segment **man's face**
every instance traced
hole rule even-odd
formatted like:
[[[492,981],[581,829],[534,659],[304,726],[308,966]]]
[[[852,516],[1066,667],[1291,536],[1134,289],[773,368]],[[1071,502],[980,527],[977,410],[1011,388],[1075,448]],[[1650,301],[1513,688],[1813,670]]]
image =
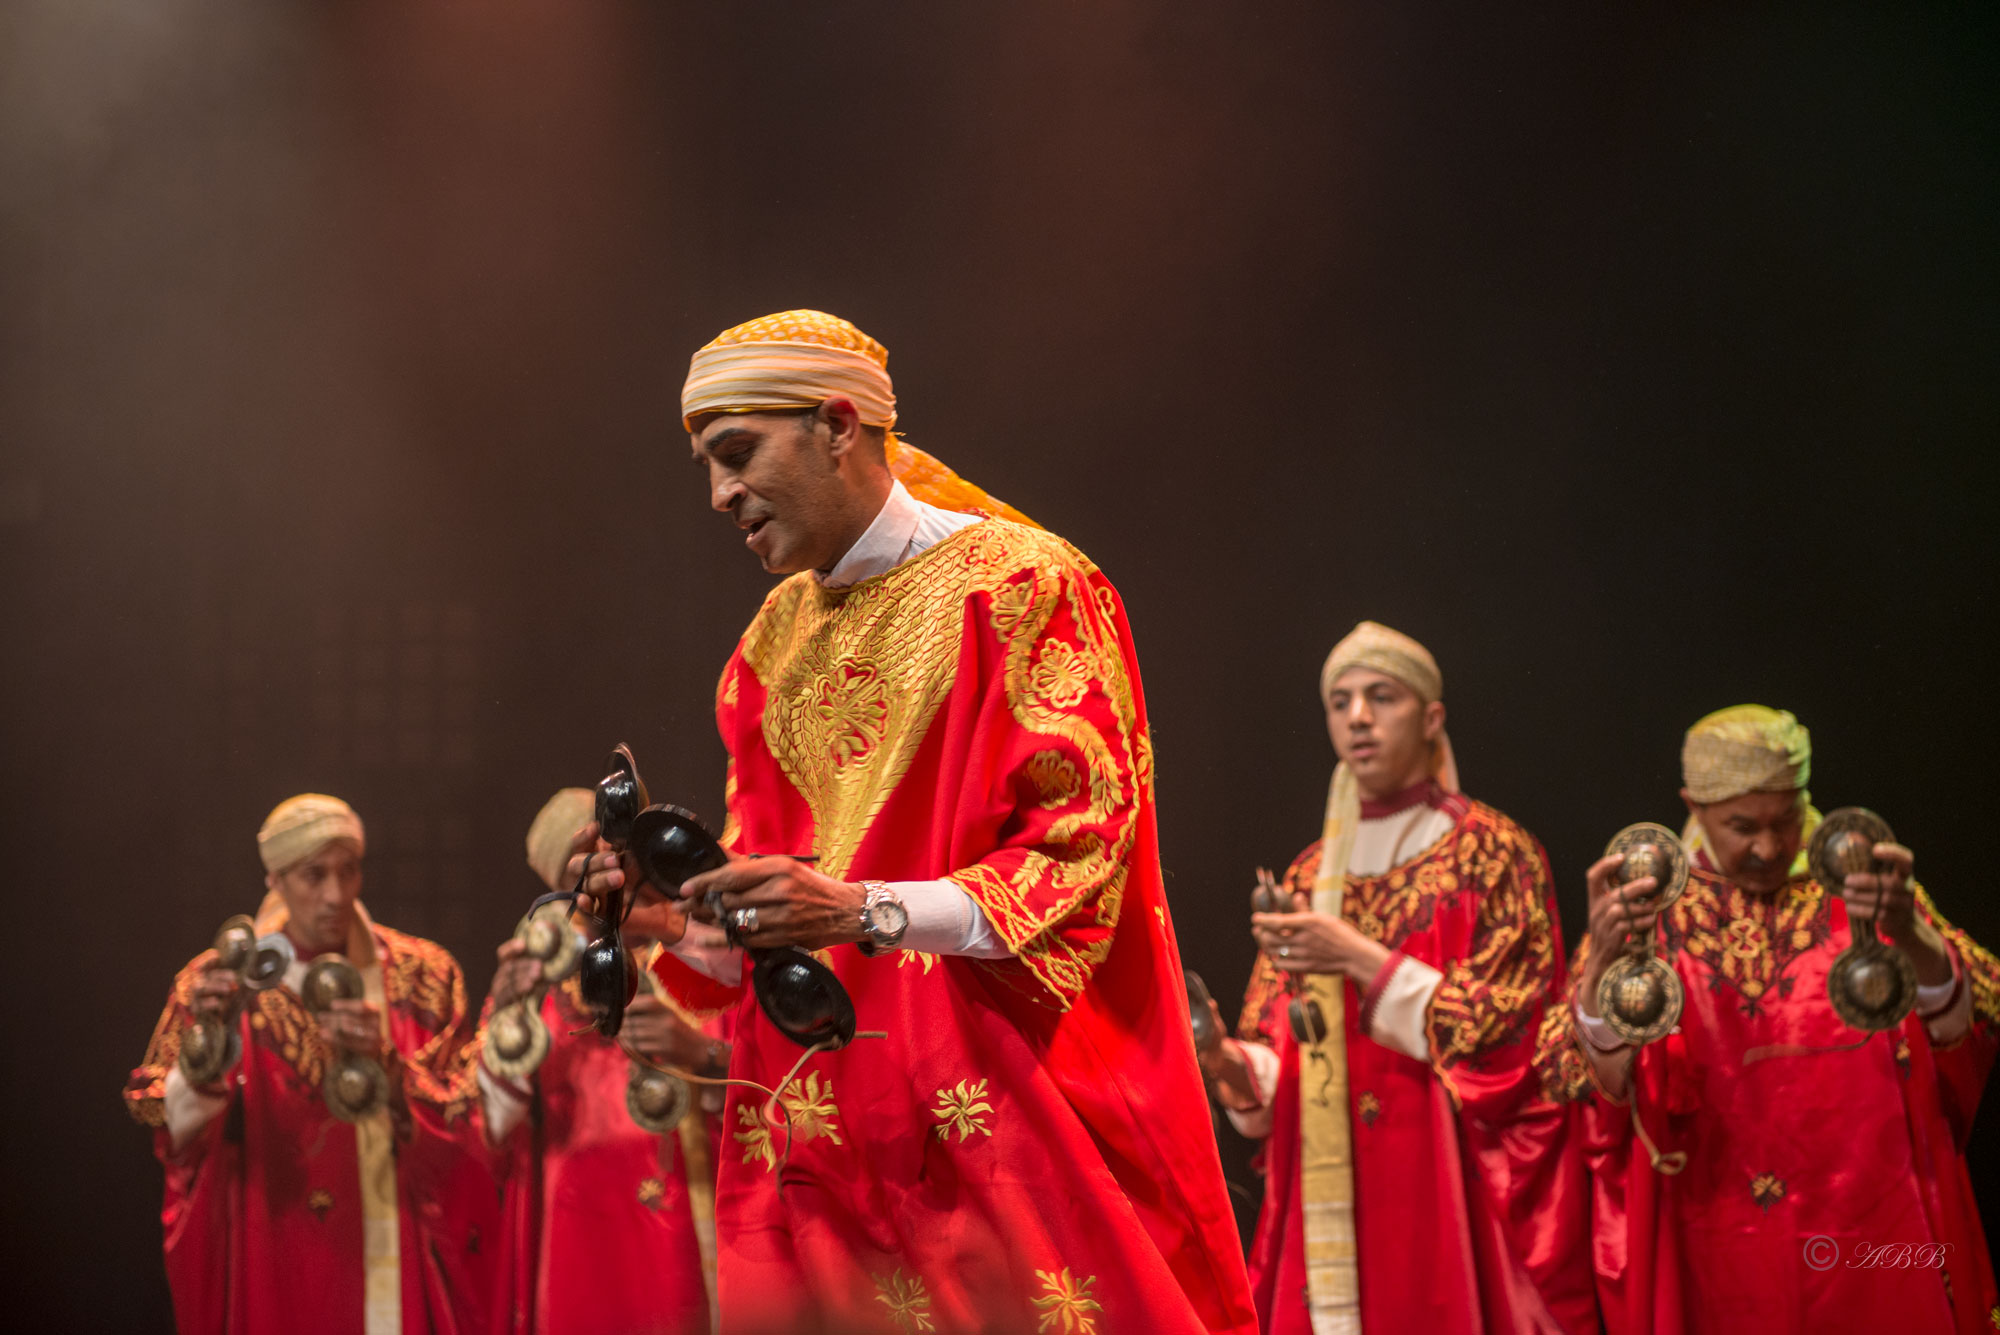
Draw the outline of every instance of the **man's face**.
[[[769,413],[715,414],[696,421],[692,442],[694,462],[707,470],[712,508],[728,515],[746,534],[746,545],[770,574],[829,568],[841,554],[846,483],[828,443],[828,434],[815,413]]]
[[[1429,773],[1433,745],[1443,723],[1444,707],[1441,702],[1424,703],[1414,691],[1393,677],[1367,668],[1352,668],[1337,678],[1327,698],[1328,730],[1338,757],[1348,765],[1363,793],[1372,798],[1387,798],[1422,781]]]
[[[1689,809],[1701,823],[1719,870],[1745,891],[1755,894],[1771,894],[1786,884],[1801,843],[1804,806],[1797,791],[1752,793],[1718,802],[1698,805],[1684,788],[1682,795]]]
[[[310,952],[346,950],[361,884],[361,859],[352,841],[341,839],[331,843],[316,854],[270,877],[268,882],[284,902],[290,916],[287,930],[297,944]]]

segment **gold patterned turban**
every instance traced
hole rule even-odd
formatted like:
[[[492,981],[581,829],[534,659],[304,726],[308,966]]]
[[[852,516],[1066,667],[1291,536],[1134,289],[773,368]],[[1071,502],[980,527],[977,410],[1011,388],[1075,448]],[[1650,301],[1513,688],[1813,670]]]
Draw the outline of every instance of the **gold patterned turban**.
[[[886,368],[888,349],[846,320],[815,310],[794,310],[761,317],[723,332],[694,355],[682,397],[684,425],[692,434],[694,417],[711,412],[741,413],[806,409],[839,395],[852,399],[864,424],[885,428],[887,461],[893,476],[918,500],[948,510],[997,517],[1037,527],[1031,519],[959,475],[931,455],[897,438],[892,429],[897,419],[894,389]]]
[[[267,872],[277,873],[311,857],[335,840],[348,839],[355,844],[357,853],[365,853],[365,832],[360,818],[347,803],[335,797],[308,792],[288,799],[272,810],[259,831],[257,839],[261,861]]]
[[[1810,732],[1789,712],[1752,704],[1723,709],[1701,719],[1687,732],[1682,753],[1683,780],[1695,803],[1708,804],[1755,792],[1782,792],[1805,789],[1810,778]]]
[[[558,790],[544,805],[534,819],[526,837],[527,863],[552,890],[568,889],[562,883],[572,837],[595,816],[595,795],[591,789],[571,787]]]

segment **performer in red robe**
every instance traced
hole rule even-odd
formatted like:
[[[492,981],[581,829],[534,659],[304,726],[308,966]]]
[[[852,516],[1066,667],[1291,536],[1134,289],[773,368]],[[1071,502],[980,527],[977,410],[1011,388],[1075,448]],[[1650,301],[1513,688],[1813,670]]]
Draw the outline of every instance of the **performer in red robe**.
[[[1594,1259],[1605,1318],[1612,1332],[1759,1334],[1829,1330],[1990,1331],[2000,1326],[1991,1263],[1962,1155],[2000,1038],[2000,969],[1993,957],[1948,923],[1909,877],[1909,850],[1883,843],[1874,852],[1891,873],[1850,875],[1845,886],[1826,888],[1793,866],[1812,812],[1806,790],[1810,738],[1789,713],[1745,705],[1707,717],[1690,732],[1683,760],[1698,865],[1681,896],[1661,914],[1648,906],[1652,877],[1613,887],[1614,857],[1590,869],[1592,932],[1577,952],[1574,999],[1549,1011],[1536,1061],[1552,1097],[1576,1100],[1588,1137],[1595,1196]],[[1842,1023],[1827,996],[1827,970],[1852,939],[1851,916],[1873,916],[1918,969],[1918,1009],[1895,1028],[1868,1036]],[[1674,1032],[1637,1050],[1621,1044],[1597,1012],[1596,989],[1605,962],[1655,931],[1684,988],[1684,1010]]]
[[[1203,1057],[1217,1095],[1240,1132],[1264,1138],[1265,1200],[1249,1263],[1263,1330],[1289,1335],[1318,1331],[1594,1331],[1597,1322],[1586,1257],[1587,1198],[1583,1168],[1562,1108],[1541,1097],[1530,1060],[1544,1002],[1563,979],[1562,949],[1546,858],[1537,840],[1508,817],[1458,792],[1434,658],[1416,640],[1366,621],[1335,648],[1321,673],[1330,731],[1339,755],[1325,838],[1305,848],[1275,888],[1284,911],[1253,915],[1259,950],[1235,1042],[1218,1042]],[[1327,1039],[1302,1044],[1290,1019],[1293,1003],[1320,1008]]]
[[[211,1086],[191,1085],[177,1060],[197,1014],[213,1014],[240,986],[207,951],[180,971],[144,1059],[124,1090],[131,1115],[155,1131],[155,1150],[165,1168],[165,1259],[179,1330],[254,1335],[272,1331],[381,1335],[485,1331],[497,1215],[487,1172],[467,1150],[472,1121],[462,1098],[465,1001],[460,969],[443,948],[372,922],[358,903],[364,835],[360,820],[343,801],[309,793],[280,804],[258,834],[269,890],[256,930],[288,935],[296,956],[281,985],[252,993],[235,1021],[241,1059]],[[344,1052],[380,1059],[389,1077],[388,1106],[350,1123],[333,1116],[321,1093],[329,1063]],[[337,1002],[323,1019],[308,1013],[298,994],[309,960],[337,949],[361,971],[367,999]]]
[[[640,1126],[627,1102],[634,1064],[621,1047],[596,1033],[573,970],[543,992],[536,1011],[551,1040],[535,1070],[514,1077],[494,1075],[488,1037],[493,1015],[542,982],[542,961],[527,957],[521,939],[505,943],[480,1028],[482,1058],[477,1073],[486,1139],[495,1149],[505,1184],[504,1227],[499,1243],[501,1329],[525,1335],[698,1335],[711,1327],[714,1237],[714,1119],[695,1101],[675,1128],[663,1132]],[[692,1027],[659,998],[643,994],[628,1011],[621,1038],[657,1061],[714,1077],[726,1075],[729,1045]],[[565,788],[545,806],[527,835],[529,864],[556,886],[573,832],[591,819],[592,792]]]
[[[718,1197],[720,1307],[725,1331],[841,1329],[1060,1333],[1250,1331],[1255,1320],[1187,1026],[1187,1004],[1157,858],[1150,741],[1131,637],[1115,590],[1082,554],[1049,533],[1000,517],[993,502],[887,434],[895,413],[881,345],[830,315],[793,311],[732,330],[696,356],[682,404],[718,510],[731,514],[768,570],[792,574],[766,600],[722,673],[717,722],[731,754],[726,842],[745,859],[685,885],[691,904],[718,893],[722,913],[750,946],[816,948],[851,994],[864,1037],[837,1051],[805,1051],[780,1035],[735,977],[736,960],[665,952],[657,965],[670,988],[694,1004],[733,1004],[739,1020],[731,1076],[781,1091],[782,1118],[766,1118],[764,1094],[732,1088]],[[931,495],[989,517],[927,505],[890,472],[891,456]],[[593,889],[621,883],[627,871],[605,852],[591,855]]]

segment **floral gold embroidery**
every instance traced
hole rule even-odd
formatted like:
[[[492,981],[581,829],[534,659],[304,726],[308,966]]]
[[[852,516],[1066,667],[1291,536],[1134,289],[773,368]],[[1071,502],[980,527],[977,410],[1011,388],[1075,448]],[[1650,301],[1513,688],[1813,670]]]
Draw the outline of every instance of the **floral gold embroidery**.
[[[825,1081],[818,1072],[811,1072],[796,1081],[782,1094],[781,1103],[790,1114],[794,1133],[802,1142],[824,1137],[837,1145],[844,1144],[830,1078]]]
[[[824,731],[835,771],[865,760],[883,739],[889,711],[886,689],[873,664],[842,661],[816,683],[814,707]]]
[[[900,1267],[887,1277],[876,1277],[877,1298],[887,1309],[898,1330],[914,1332],[934,1331],[935,1327],[930,1316],[931,1301],[921,1277],[913,1275],[905,1277]]]
[[[902,968],[914,962],[921,963],[923,974],[928,974],[938,961],[935,953],[904,949],[898,952],[897,967]]]
[[[1054,809],[1074,800],[1082,790],[1082,778],[1075,765],[1060,753],[1053,750],[1044,750],[1032,756],[1025,770],[1041,797],[1041,806]]]
[[[658,1177],[645,1177],[639,1183],[637,1189],[637,1200],[642,1205],[656,1210],[660,1207],[665,1191],[664,1181]]]
[[[1750,1192],[1753,1202],[1767,1214],[1770,1207],[1785,1197],[1786,1191],[1784,1182],[1775,1173],[1764,1173],[1754,1177],[1750,1184]]]
[[[316,1218],[322,1220],[333,1207],[334,1199],[331,1192],[324,1188],[314,1188],[309,1192],[306,1203],[308,1209]]]
[[[1683,952],[1701,963],[1720,987],[1727,987],[1740,996],[1745,1014],[1759,1015],[1769,996],[1790,997],[1796,979],[1789,971],[1800,956],[1828,940],[1831,932],[1830,901],[1819,886],[1807,879],[1796,879],[1770,897],[1749,895],[1727,883],[1697,877],[1666,914],[1665,935],[1670,952]]]
[[[1036,1274],[1043,1287],[1043,1294],[1030,1300],[1039,1314],[1037,1332],[1058,1332],[1062,1335],[1096,1335],[1096,1319],[1090,1314],[1103,1312],[1102,1305],[1091,1296],[1096,1280],[1095,1276],[1085,1276],[1079,1280],[1072,1277],[1070,1269],[1066,1267],[1058,1271],[1037,1270]]]
[[[1071,709],[1080,703],[1089,690],[1094,673],[1087,657],[1061,641],[1050,637],[1041,646],[1039,657],[1029,676],[1030,690],[1043,702],[1057,709]]]
[[[952,1089],[939,1088],[936,1092],[937,1102],[931,1113],[941,1120],[936,1130],[941,1140],[949,1141],[951,1132],[956,1131],[962,1141],[977,1133],[992,1136],[992,1131],[985,1118],[995,1110],[988,1101],[988,1079],[981,1079],[975,1083],[962,1080]]]
[[[735,1140],[744,1146],[742,1162],[747,1164],[762,1161],[767,1170],[775,1170],[777,1165],[777,1153],[770,1128],[747,1101],[737,1105],[737,1119],[745,1129],[733,1132]]]
[[[1357,1100],[1357,1111],[1364,1126],[1372,1126],[1381,1113],[1381,1104],[1379,1099],[1373,1092],[1362,1092]]]

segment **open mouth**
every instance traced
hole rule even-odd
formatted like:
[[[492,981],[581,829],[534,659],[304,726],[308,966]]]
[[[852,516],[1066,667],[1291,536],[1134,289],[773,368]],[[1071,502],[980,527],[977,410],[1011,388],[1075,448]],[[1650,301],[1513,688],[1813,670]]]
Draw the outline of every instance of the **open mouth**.
[[[753,545],[758,537],[768,524],[768,519],[759,519],[746,526],[746,545]]]

